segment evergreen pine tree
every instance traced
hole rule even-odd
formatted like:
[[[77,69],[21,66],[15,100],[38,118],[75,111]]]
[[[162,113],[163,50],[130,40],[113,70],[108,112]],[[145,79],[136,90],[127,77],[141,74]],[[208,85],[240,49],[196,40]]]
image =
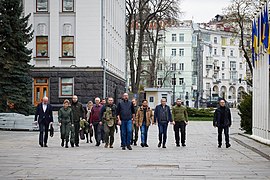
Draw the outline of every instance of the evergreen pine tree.
[[[23,12],[23,7],[22,0],[0,0],[0,112],[16,112],[28,115],[31,112],[32,108],[31,96],[32,92],[32,80],[30,74],[29,74],[31,66],[29,64],[31,57],[32,50],[27,49],[26,45],[32,40],[33,33],[31,25],[28,25],[28,21],[30,14],[24,17]]]

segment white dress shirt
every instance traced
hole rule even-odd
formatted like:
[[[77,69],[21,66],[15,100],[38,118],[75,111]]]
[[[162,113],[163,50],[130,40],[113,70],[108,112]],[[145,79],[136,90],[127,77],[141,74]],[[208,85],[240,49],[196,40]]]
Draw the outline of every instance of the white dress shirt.
[[[42,104],[43,110],[45,112],[46,112],[47,106],[47,104]]]

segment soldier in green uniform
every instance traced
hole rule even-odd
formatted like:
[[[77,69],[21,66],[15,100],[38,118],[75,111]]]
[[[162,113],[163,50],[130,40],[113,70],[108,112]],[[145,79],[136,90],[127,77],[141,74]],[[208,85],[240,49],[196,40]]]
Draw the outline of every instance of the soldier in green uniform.
[[[76,147],[79,147],[79,135],[80,123],[80,119],[85,119],[85,112],[83,106],[79,101],[78,103],[78,98],[75,94],[72,98],[72,102],[71,106],[73,114],[74,123],[74,127],[71,130],[71,136],[75,138],[75,142],[73,143],[71,141],[71,146],[74,147],[74,143],[75,143]]]
[[[63,148],[65,139],[66,141],[65,147],[68,148],[68,144],[70,135],[71,127],[74,126],[73,119],[73,115],[72,110],[69,106],[70,103],[69,100],[65,99],[64,102],[63,106],[58,112],[58,121],[60,126],[61,138],[62,140],[61,145]],[[70,142],[74,144],[74,138],[70,138]]]
[[[102,107],[100,114],[100,121],[101,119],[103,126],[104,124],[104,130],[105,134],[104,138],[105,142],[105,148],[109,148],[107,147],[113,148],[114,139],[115,125],[116,127],[117,108],[115,104],[114,103],[114,99],[111,97],[108,98],[108,103]]]
[[[186,146],[185,142],[186,140],[186,126],[188,123],[188,114],[186,108],[183,106],[182,105],[181,99],[177,99],[176,105],[173,107],[172,112],[173,125],[174,125],[175,136],[176,146],[179,147],[180,147],[179,140],[180,142],[179,131],[180,129],[181,135],[181,142],[182,146]]]

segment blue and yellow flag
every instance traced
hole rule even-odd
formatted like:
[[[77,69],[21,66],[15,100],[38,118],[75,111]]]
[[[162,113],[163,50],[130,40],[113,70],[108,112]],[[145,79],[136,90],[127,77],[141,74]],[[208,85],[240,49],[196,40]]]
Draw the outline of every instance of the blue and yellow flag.
[[[264,21],[263,28],[263,33],[264,31],[263,36],[263,44],[265,49],[268,49],[269,45],[269,24],[268,20],[269,21],[268,11],[268,7],[266,4],[264,11],[264,19],[263,23]]]
[[[258,52],[258,32],[256,22],[256,20],[254,20],[253,23],[253,42],[252,47],[254,50],[254,56],[255,54],[254,58],[256,61],[257,57],[256,59]]]
[[[261,11],[260,20],[259,18],[260,23],[259,26],[260,32],[259,30],[260,36],[260,40],[259,38],[260,42],[260,46],[259,44],[260,47],[263,46],[264,34],[264,13],[265,12]]]
[[[255,66],[255,50],[254,46],[255,42],[255,26],[256,28],[255,19],[252,24],[252,63],[254,68]]]

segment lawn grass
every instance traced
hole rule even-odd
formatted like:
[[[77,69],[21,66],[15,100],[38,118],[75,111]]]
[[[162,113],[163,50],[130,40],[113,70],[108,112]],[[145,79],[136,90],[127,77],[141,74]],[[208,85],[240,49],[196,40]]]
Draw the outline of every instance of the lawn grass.
[[[189,119],[188,117],[189,121],[213,121],[213,117],[189,117]]]

